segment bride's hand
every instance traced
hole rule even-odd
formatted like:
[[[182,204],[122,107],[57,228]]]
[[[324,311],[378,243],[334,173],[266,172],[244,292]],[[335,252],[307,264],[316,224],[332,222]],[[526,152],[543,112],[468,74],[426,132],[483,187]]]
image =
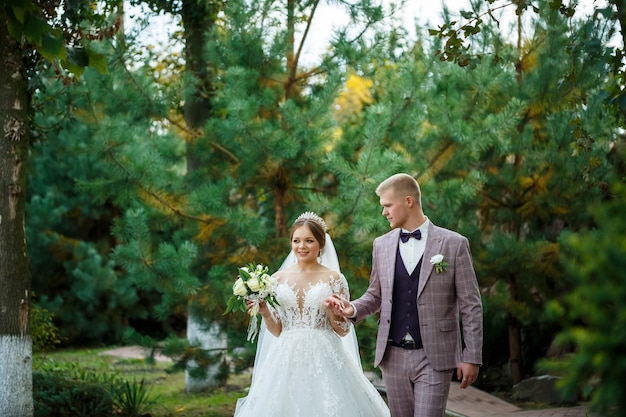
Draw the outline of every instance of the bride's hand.
[[[326,299],[325,302],[326,307],[332,310],[333,313],[339,316],[346,317],[351,317],[354,313],[354,309],[350,302],[344,298],[336,294],[334,294]]]
[[[269,310],[265,301],[259,301],[258,304],[258,313],[265,317],[270,314]],[[251,300],[246,300],[247,307],[247,311],[249,315],[252,315],[253,309],[253,307],[255,303],[255,301]]]

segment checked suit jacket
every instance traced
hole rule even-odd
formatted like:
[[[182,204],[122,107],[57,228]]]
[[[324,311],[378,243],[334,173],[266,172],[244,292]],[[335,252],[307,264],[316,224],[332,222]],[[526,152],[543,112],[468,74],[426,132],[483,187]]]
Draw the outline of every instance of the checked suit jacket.
[[[437,371],[455,369],[460,361],[482,365],[483,318],[481,296],[472,262],[468,239],[463,236],[450,230],[436,226],[431,222],[429,226],[425,249],[421,266],[417,299],[421,335],[425,354],[431,365]],[[372,314],[380,312],[374,365],[378,366],[383,358],[389,338],[393,300],[394,270],[398,248],[399,236],[401,229],[397,228],[375,239],[373,246],[372,267],[369,286],[366,292],[359,299],[352,301],[356,310],[355,323]],[[430,262],[431,257],[442,254],[449,264],[443,272],[437,274],[434,266]]]

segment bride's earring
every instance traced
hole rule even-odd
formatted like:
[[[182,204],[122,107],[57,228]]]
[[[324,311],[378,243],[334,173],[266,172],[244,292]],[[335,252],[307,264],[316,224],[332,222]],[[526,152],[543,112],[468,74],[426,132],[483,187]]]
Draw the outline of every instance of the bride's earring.
[[[322,263],[322,258],[323,252],[321,249],[320,251],[317,258],[318,263],[322,264],[320,263]]]

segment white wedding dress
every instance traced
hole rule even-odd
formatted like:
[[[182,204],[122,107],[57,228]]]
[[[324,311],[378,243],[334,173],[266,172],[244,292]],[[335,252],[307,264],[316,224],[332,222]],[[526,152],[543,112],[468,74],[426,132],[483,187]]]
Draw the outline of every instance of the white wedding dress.
[[[273,339],[270,349],[263,360],[255,365],[252,383],[247,397],[238,400],[234,417],[387,417],[391,415],[385,402],[373,385],[364,375],[357,354],[349,352],[342,340],[332,329],[324,304],[325,299],[333,293],[347,295],[348,285],[342,274],[339,279],[313,284],[306,291],[284,283],[277,285],[277,299],[280,305],[276,311],[282,323],[282,331],[279,337]]]

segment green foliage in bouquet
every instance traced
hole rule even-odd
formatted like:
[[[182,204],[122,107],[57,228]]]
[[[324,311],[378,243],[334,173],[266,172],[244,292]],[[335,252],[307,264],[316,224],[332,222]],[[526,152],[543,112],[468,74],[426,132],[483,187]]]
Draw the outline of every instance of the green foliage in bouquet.
[[[225,315],[233,311],[239,311],[247,312],[246,300],[263,301],[274,307],[279,304],[275,297],[275,290],[276,280],[272,276],[268,274],[269,270],[267,266],[259,264],[248,264],[250,265],[238,268],[239,272],[239,276],[233,285],[233,294],[227,302],[226,309],[223,314]]]

